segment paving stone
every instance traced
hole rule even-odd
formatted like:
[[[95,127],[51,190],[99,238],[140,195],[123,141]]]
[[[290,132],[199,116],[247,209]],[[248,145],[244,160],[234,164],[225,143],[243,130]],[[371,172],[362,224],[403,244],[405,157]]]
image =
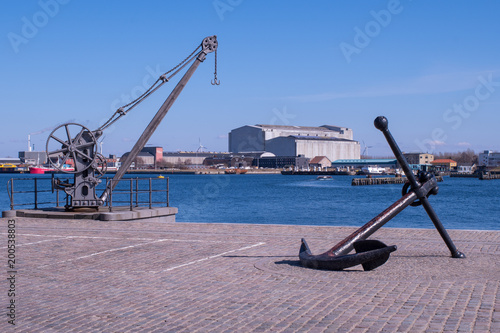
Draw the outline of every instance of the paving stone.
[[[444,243],[435,230],[383,228],[371,237],[399,246],[386,264],[372,271],[364,272],[359,265],[343,272],[321,271],[304,268],[299,265],[297,256],[301,238],[305,236],[314,254],[324,252],[356,229],[346,227],[140,222],[47,219],[16,217],[16,330],[20,332],[402,332],[492,332],[500,330],[500,231],[449,231],[457,247],[467,255],[467,259],[451,259]],[[4,318],[0,324],[0,332],[12,328]],[[6,219],[2,219],[2,236],[7,237]],[[1,300],[6,303],[4,289]],[[4,245],[4,259],[8,255]]]

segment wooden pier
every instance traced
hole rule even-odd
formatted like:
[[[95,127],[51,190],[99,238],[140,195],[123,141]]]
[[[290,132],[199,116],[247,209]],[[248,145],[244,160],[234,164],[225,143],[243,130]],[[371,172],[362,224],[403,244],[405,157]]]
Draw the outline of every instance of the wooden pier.
[[[371,185],[393,184],[403,184],[407,181],[407,177],[380,177],[378,178],[353,178],[351,184],[352,186]],[[440,182],[444,181],[442,176],[436,176],[436,181]]]
[[[452,173],[451,172],[450,177],[455,178],[479,178],[479,174],[477,173]]]
[[[500,174],[498,173],[484,172],[486,173],[483,173],[479,174],[479,179],[481,180],[485,180],[500,179]]]
[[[345,171],[324,171],[320,170],[314,171],[300,171],[288,170],[284,170],[280,172],[283,175],[351,175],[355,174],[353,172]]]

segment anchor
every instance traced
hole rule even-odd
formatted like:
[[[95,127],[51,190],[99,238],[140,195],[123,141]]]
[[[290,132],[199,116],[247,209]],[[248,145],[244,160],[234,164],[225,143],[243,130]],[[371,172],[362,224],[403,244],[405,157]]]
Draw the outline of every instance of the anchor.
[[[403,196],[389,207],[325,253],[318,255],[313,255],[306,241],[302,238],[299,256],[302,266],[309,268],[331,270],[338,271],[361,264],[365,271],[370,271],[384,264],[389,258],[391,253],[397,250],[397,245],[388,246],[377,240],[367,240],[370,236],[385,224],[410,205],[415,206],[422,205],[450,251],[452,258],[465,258],[464,254],[457,249],[427,198],[431,195],[437,195],[438,191],[437,181],[433,175],[427,172],[419,172],[417,176],[414,175],[391,133],[388,128],[388,121],[386,117],[380,116],[375,119],[374,124],[384,135],[389,145],[407,178],[407,182],[403,187]],[[354,249],[356,254],[349,254]]]

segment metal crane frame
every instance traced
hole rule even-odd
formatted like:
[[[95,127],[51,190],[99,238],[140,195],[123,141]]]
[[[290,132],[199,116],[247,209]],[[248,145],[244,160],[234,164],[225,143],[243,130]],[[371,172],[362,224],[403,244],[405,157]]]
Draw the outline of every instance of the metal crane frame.
[[[51,165],[62,172],[74,174],[74,183],[63,182],[54,177],[52,186],[63,191],[71,197],[71,202],[66,206],[67,210],[78,208],[97,208],[104,205],[109,194],[114,188],[151,137],[201,62],[205,60],[207,54],[217,51],[218,44],[216,35],[204,38],[201,44],[190,55],[174,68],[162,75],[158,79],[146,92],[130,103],[119,108],[110,119],[97,129],[93,131],[82,125],[75,123],[65,123],[55,128],[48,137],[46,145],[46,152]],[[102,135],[104,130],[110,126],[154,92],[191,62],[192,63],[150,122],[139,138],[111,181],[99,197],[96,193],[96,186],[101,182],[100,178],[106,173],[106,159],[97,152],[97,141]],[[74,170],[65,169],[64,165],[71,158],[74,162]],[[215,78],[212,84],[219,84],[216,70],[214,74]],[[57,163],[52,159],[57,158]]]

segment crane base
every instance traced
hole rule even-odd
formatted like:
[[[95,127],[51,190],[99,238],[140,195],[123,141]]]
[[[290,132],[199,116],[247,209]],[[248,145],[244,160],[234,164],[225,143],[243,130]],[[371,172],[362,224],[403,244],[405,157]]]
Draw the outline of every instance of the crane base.
[[[177,207],[162,207],[144,208],[140,207],[130,210],[130,207],[113,207],[113,212],[109,212],[108,207],[100,207],[96,210],[90,211],[75,210],[71,211],[67,211],[62,207],[57,208],[47,208],[35,210],[11,210],[2,212],[2,217],[24,217],[54,219],[86,219],[104,221],[130,221],[153,222],[175,222],[175,217],[178,211]]]

